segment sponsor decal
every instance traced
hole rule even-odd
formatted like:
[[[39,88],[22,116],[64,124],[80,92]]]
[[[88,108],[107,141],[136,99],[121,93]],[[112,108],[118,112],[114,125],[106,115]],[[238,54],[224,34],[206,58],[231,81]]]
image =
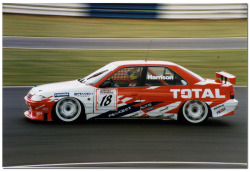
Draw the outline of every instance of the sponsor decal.
[[[65,92],[63,93],[56,93],[55,92],[54,97],[68,97],[69,96],[69,92]]]
[[[179,98],[179,96],[182,98],[225,98],[225,95],[221,95],[220,93],[220,89],[215,89],[215,93],[214,95],[212,91],[210,90],[212,89],[204,89],[206,90],[198,89],[170,89],[170,92],[174,93],[173,94],[173,98]]]
[[[127,107],[125,108],[120,110],[114,113],[112,113],[109,115],[107,116],[109,117],[113,117],[118,115],[119,114],[125,113],[131,110],[131,107]]]
[[[164,117],[166,118],[170,118],[174,117],[175,114],[165,114]]]
[[[120,117],[126,115],[140,110],[140,106],[136,107],[133,107],[133,105],[135,105],[139,103],[140,102],[134,102],[120,107],[119,106],[117,110],[111,110],[107,112],[103,113],[96,117],[99,118],[115,117]],[[124,109],[126,110],[123,110]]]
[[[150,80],[173,80],[174,79],[173,76],[161,76],[163,75],[157,76],[147,75],[147,79]]]
[[[154,109],[154,107],[149,107],[151,108],[146,109],[146,111],[150,111]]]
[[[225,111],[227,109],[224,108],[216,112],[217,114],[217,115]]]
[[[74,96],[81,97],[88,97],[93,95],[93,93],[74,93]]]
[[[42,115],[44,113],[40,112],[36,112],[37,115]]]
[[[220,105],[216,107],[214,107],[214,110],[218,109],[225,106],[224,105],[223,103],[222,105]]]
[[[153,106],[152,103],[149,103],[141,106],[141,110],[149,107]]]
[[[140,102],[134,102],[120,107],[118,107],[117,111],[115,110],[113,110],[103,113],[96,117],[96,118],[100,118],[115,117],[121,117],[125,115],[133,113],[137,111],[140,111],[141,107],[139,106],[135,107],[132,105],[135,105],[139,103]],[[163,102],[150,102],[152,103],[148,103],[141,106],[146,108],[151,106],[149,106],[149,105],[153,106]]]
[[[168,110],[168,107],[165,108],[159,111],[162,112],[160,111]]]
[[[171,120],[175,119],[173,120],[177,120],[177,114],[173,114],[167,113],[168,114],[164,114],[163,117],[166,119]]]
[[[114,89],[112,89],[102,90],[104,89],[100,90],[100,93],[103,94],[109,94],[112,93],[110,94],[114,93]]]

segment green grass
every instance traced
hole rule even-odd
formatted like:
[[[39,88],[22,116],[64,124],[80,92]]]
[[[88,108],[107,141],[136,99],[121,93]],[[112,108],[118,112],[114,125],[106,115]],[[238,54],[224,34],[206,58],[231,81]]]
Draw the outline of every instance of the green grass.
[[[122,51],[102,50],[98,51],[94,50],[44,50],[10,49],[3,49],[3,85],[7,86],[24,85],[36,85],[53,82],[71,80],[83,77],[110,62],[121,60],[144,60],[148,51]],[[237,85],[247,85],[247,50],[193,50],[171,51],[162,51],[149,51],[148,60],[161,60],[174,62],[185,67],[202,76],[208,78],[215,78],[215,72],[222,71],[226,71],[237,76]]]
[[[17,15],[3,14],[3,36],[17,36],[40,37],[67,37],[90,38],[189,38],[234,37],[247,37],[247,19],[225,20],[168,20],[160,19],[156,20],[152,19],[121,19],[87,18],[67,17],[45,16]]]

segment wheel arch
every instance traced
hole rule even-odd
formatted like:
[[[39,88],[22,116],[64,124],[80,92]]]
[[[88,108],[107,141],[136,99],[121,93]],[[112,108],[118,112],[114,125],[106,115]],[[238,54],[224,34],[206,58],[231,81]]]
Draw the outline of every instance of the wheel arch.
[[[187,102],[191,100],[196,100],[197,101],[204,102],[207,107],[208,111],[208,118],[211,117],[212,117],[212,113],[211,108],[207,102],[199,100],[200,99],[190,99],[186,100],[182,102],[178,111],[177,120],[181,122],[184,122],[185,120],[183,114],[183,107],[185,104]]]
[[[57,117],[56,116],[56,111],[55,109],[58,102],[63,99],[72,98],[76,100],[80,103],[82,111],[81,112],[81,116],[84,116],[84,120],[86,120],[86,116],[85,111],[86,111],[84,103],[79,99],[78,98],[69,96],[70,97],[63,97],[57,100],[53,105],[51,112],[51,117],[52,121],[58,121]]]
[[[208,111],[208,116],[211,117],[212,117],[212,112],[211,108],[209,104],[206,103],[208,102],[203,102],[207,105]]]

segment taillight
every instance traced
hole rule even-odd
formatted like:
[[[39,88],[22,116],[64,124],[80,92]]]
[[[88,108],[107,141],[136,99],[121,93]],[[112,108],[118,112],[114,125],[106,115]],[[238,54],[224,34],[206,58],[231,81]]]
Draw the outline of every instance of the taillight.
[[[230,94],[230,99],[234,99],[234,91],[231,91]]]

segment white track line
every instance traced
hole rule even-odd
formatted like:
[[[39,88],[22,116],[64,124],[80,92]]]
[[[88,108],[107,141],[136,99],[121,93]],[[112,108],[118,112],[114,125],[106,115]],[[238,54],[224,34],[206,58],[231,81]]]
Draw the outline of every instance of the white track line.
[[[168,161],[158,161],[160,162],[147,161],[143,162],[140,161],[136,162],[98,162],[80,163],[67,163],[49,164],[31,165],[14,166],[4,167],[5,168],[33,168],[59,166],[59,167],[66,166],[74,166],[78,165],[77,167],[79,167],[79,165],[87,165],[92,165],[93,168],[96,165],[104,165],[103,167],[107,166],[108,165],[123,165],[142,164],[151,164],[155,165],[157,164],[174,165],[172,164],[176,165],[180,164],[181,165],[185,164],[188,165],[229,165],[246,166],[247,168],[247,163],[238,163],[220,162],[178,162],[172,161],[174,162]]]
[[[234,88],[238,88],[247,87],[249,86],[234,86]]]
[[[66,37],[34,37],[18,36],[3,36],[3,38],[16,38],[14,37],[21,38],[37,38],[48,39],[46,38],[59,39],[57,38],[62,39],[94,39],[98,40],[98,39],[102,40],[105,39],[114,40],[125,39],[123,40],[129,39],[133,39],[138,40],[136,39],[147,40],[156,39],[156,40],[173,39],[188,39],[186,40],[191,39],[229,39],[227,38],[232,39],[246,39],[249,37],[222,37],[206,38],[108,38],[110,37],[104,38],[82,38]]]
[[[3,88],[30,88],[35,86],[3,86]]]

